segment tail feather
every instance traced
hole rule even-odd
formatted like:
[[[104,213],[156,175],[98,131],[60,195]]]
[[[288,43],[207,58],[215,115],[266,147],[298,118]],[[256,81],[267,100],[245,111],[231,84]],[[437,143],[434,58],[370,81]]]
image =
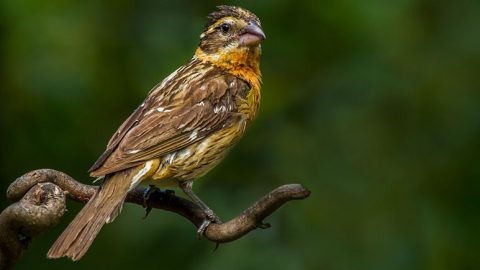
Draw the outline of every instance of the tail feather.
[[[50,258],[58,258],[64,256],[70,257],[74,261],[78,260],[85,254],[102,227],[106,223],[112,222],[121,210],[124,201],[128,191],[138,183],[134,183],[137,177],[131,176],[139,172],[137,167],[122,172],[118,172],[111,176],[106,178],[104,182],[100,188],[93,196],[51,247],[47,255]]]

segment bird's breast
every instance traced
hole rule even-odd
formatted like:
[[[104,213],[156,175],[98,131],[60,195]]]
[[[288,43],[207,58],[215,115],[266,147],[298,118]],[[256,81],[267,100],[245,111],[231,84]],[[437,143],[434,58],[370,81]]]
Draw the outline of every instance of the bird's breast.
[[[153,184],[164,187],[166,183],[175,183],[180,180],[193,180],[205,174],[218,164],[225,156],[231,148],[240,138],[243,134],[247,125],[248,120],[244,119],[234,123],[230,126],[219,130],[213,133],[204,139],[184,149],[169,154],[163,157],[159,168],[153,177]],[[176,181],[162,182],[166,179],[175,179]]]

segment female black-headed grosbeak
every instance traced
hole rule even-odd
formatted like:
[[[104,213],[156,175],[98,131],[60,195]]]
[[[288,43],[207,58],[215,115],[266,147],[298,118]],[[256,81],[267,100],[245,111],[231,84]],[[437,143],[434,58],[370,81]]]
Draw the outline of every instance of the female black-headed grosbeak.
[[[126,194],[140,183],[154,185],[159,187],[178,186],[198,204],[204,209],[208,217],[201,228],[206,228],[211,221],[217,221],[216,215],[191,191],[193,181],[206,173],[219,163],[233,145],[237,142],[257,113],[260,100],[260,79],[259,59],[261,53],[260,42],[265,39],[258,17],[245,9],[229,6],[219,6],[219,10],[209,15],[206,30],[200,35],[200,43],[192,59],[185,65],[178,69],[152,89],[144,101],[119,128],[110,140],[106,149],[89,171],[92,177],[104,177],[103,184],[52,246],[48,253],[48,257],[53,258],[67,256],[74,260],[80,259],[86,252],[103,225],[112,221],[120,213]]]

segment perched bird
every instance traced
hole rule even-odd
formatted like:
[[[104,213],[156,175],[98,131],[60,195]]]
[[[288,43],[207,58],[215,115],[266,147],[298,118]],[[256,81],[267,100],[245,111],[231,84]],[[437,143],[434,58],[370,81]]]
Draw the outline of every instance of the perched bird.
[[[105,151],[89,170],[91,177],[103,177],[103,182],[98,190],[56,241],[48,252],[48,258],[69,257],[73,260],[78,260],[83,256],[104,224],[112,222],[119,213],[128,192],[141,183],[159,187],[178,186],[196,203],[205,210],[207,218],[201,226],[202,231],[212,222],[219,221],[215,215],[192,191],[193,182],[217,165],[244,133],[246,128],[255,117],[259,106],[261,76],[259,65],[261,50],[260,44],[265,38],[259,19],[256,15],[242,8],[230,6],[219,6],[218,10],[208,15],[208,22],[192,59],[186,64],[180,67],[151,90],[144,101],[119,128],[110,140]]]

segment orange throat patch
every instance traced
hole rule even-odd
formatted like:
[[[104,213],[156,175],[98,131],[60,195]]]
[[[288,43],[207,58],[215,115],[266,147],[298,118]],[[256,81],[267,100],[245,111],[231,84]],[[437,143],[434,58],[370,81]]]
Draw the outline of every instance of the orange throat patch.
[[[244,47],[227,50],[223,50],[217,53],[212,54],[208,54],[201,50],[201,48],[197,48],[195,55],[196,58],[209,63],[215,66],[223,69],[247,82],[252,86],[252,90],[257,90],[259,92],[261,80],[261,74],[259,66],[260,54],[260,48],[253,48]]]

